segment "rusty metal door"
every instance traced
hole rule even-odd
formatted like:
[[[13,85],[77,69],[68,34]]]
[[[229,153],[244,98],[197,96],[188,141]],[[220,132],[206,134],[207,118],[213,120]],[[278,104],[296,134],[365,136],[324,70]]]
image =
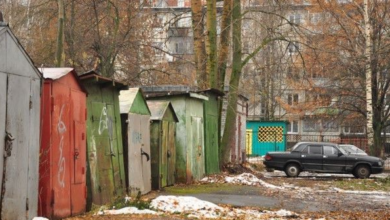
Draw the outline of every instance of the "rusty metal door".
[[[0,111],[0,129],[4,129],[2,134],[8,133],[9,135],[3,138],[0,142],[3,142],[0,146],[4,155],[0,161],[2,167],[0,172],[5,178],[0,180],[2,184],[1,207],[1,219],[31,219],[36,215],[37,209],[38,174],[39,140],[40,80],[36,80],[26,77],[15,75],[7,75],[0,72],[0,100],[1,104]]]
[[[169,122],[168,127],[168,145],[167,150],[168,148],[167,155],[167,161],[168,159],[167,166],[167,186],[169,186],[174,185],[175,181],[176,161],[176,150],[175,143],[176,127],[176,123],[172,122]]]
[[[72,162],[72,170],[73,174],[71,180],[72,178],[71,189],[71,211],[72,215],[80,214],[84,212],[86,208],[86,138],[86,98],[85,94],[79,92],[71,91],[71,95],[73,114],[73,136],[73,147],[70,158]]]
[[[52,110],[52,146],[51,150],[52,160],[52,188],[53,199],[52,203],[53,207],[53,216],[60,217],[66,217],[71,215],[71,202],[69,193],[71,188],[71,162],[70,153],[71,137],[70,132],[73,126],[70,120],[71,109],[70,96],[70,89],[62,84],[57,84],[55,88],[52,92],[53,107]]]
[[[203,119],[200,117],[192,116],[191,119],[191,127],[192,139],[190,140],[192,144],[192,148],[191,153],[192,153],[191,158],[193,180],[199,180],[203,177],[205,173],[204,160],[204,153],[203,132]]]

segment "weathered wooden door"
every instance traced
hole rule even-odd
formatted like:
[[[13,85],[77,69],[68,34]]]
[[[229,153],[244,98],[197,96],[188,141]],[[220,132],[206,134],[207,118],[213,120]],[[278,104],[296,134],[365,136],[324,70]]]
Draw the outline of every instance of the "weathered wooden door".
[[[108,114],[107,107],[105,103],[97,102],[92,102],[92,135],[90,138],[91,140],[89,156],[90,163],[91,177],[91,182],[93,194],[93,203],[98,204],[105,204],[111,201],[115,190],[115,186],[114,182],[111,159],[114,153],[112,144],[110,140],[109,131],[109,126],[112,120]]]
[[[151,154],[150,147],[150,115],[143,115],[141,116],[140,117],[140,129],[142,133],[141,146],[141,154],[143,185],[143,191],[141,191],[141,194],[145,194],[151,191],[151,162],[150,158]]]
[[[0,156],[0,178],[3,192],[1,198],[1,219],[32,219],[37,213],[38,185],[38,169],[39,147],[39,127],[40,123],[39,119],[40,105],[40,80],[35,80],[28,77],[2,73],[0,71],[0,130],[1,134],[10,134],[0,140],[0,150],[4,155]],[[3,174],[5,178],[2,180]]]
[[[162,121],[162,133],[161,150],[160,154],[161,160],[160,167],[159,167],[161,175],[161,187],[170,186],[174,184],[175,182],[175,164],[176,156],[175,158],[176,153],[175,144],[175,123],[173,122],[166,121]]]
[[[203,132],[203,119],[200,117],[192,116],[191,119],[191,123],[192,137],[191,141],[192,151],[192,156],[191,160],[192,166],[192,173],[193,179],[191,180],[199,180],[203,177],[205,173],[204,160],[204,153]]]
[[[168,170],[169,144],[169,122],[167,121],[162,121],[162,125],[161,132],[162,133],[161,140],[161,148],[159,153],[160,153],[161,161],[159,165],[160,173],[160,182],[161,182],[160,186],[163,187],[167,186],[168,178]]]
[[[169,186],[174,185],[175,181],[176,161],[176,152],[175,141],[176,127],[176,123],[172,122],[169,122],[168,127],[168,138],[167,143],[168,141],[167,154],[167,186]]]
[[[205,136],[207,135],[206,141],[208,142],[205,144],[207,147],[205,150],[205,162],[206,160],[205,169],[207,174],[219,173],[219,162],[218,135],[218,121],[217,116],[212,115],[208,115],[206,123],[206,127]]]
[[[140,121],[139,115],[132,114],[128,114],[128,155],[126,155],[128,158],[128,172],[129,192],[131,196],[137,196],[138,192],[143,191],[142,163],[141,153],[142,135],[140,129]]]
[[[150,116],[146,116],[133,114],[129,114],[128,119],[128,166],[129,190],[131,196],[136,196],[140,191],[143,195],[151,190],[151,177],[150,144]]]
[[[115,117],[114,106],[111,104],[106,104],[107,108],[108,122],[107,126],[108,126],[109,137],[110,147],[110,152],[112,167],[113,176],[114,182],[115,192],[116,196],[121,194],[122,185],[125,181],[121,179],[121,168],[120,159],[118,159],[122,157],[118,156],[123,154],[123,150],[121,145],[119,148],[118,144],[117,129],[115,121]]]

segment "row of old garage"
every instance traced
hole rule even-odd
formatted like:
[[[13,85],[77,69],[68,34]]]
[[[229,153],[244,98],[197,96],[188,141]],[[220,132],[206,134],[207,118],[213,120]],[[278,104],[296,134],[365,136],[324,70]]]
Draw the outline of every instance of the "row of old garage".
[[[93,71],[79,75],[71,68],[42,68],[37,70],[28,56],[8,27],[0,25],[0,103],[0,132],[5,134],[5,141],[0,143],[0,149],[5,153],[0,162],[1,178],[1,219],[29,219],[38,215],[53,218],[61,218],[82,213],[93,205],[104,205],[126,194],[134,196],[177,183],[190,183],[201,178],[205,175],[219,172],[218,148],[218,100],[224,94],[217,90],[193,91],[187,87],[162,87],[128,88],[124,85],[111,79],[106,78]],[[232,149],[232,159],[240,160],[242,147],[238,144],[238,149]],[[236,130],[245,132],[245,126]]]

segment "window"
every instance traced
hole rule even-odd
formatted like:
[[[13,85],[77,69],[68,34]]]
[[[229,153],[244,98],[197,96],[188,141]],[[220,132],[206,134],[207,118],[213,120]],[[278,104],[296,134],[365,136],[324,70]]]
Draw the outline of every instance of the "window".
[[[163,42],[153,42],[152,45],[153,48],[155,53],[156,54],[154,55],[159,57],[163,55],[162,51],[163,47]]]
[[[313,119],[305,119],[303,122],[303,131],[306,132],[315,132],[320,131],[320,127],[321,125],[319,120]]]
[[[288,45],[288,52],[291,53],[295,53],[299,51],[300,50],[300,46],[298,42],[290,42]]]
[[[324,149],[324,155],[338,155],[338,150],[332,146],[324,146],[323,151]]]
[[[298,67],[292,66],[288,66],[287,71],[287,75],[290,79],[290,77],[296,79],[298,79],[300,74],[300,69]]]
[[[329,120],[326,120],[322,121],[322,129],[323,131],[334,132],[338,132],[339,130],[339,124],[335,121]]]
[[[343,133],[346,134],[364,134],[365,132],[365,127],[363,126],[356,126],[350,125],[347,125],[343,126]]]
[[[304,97],[306,97],[306,103],[314,105],[319,107],[322,106],[330,106],[332,102],[332,100],[330,96],[329,95],[321,94],[308,94]]]
[[[184,7],[184,0],[178,0],[178,7]]]
[[[175,43],[175,53],[178,54],[183,54],[184,52],[184,43],[180,42],[179,43]]]
[[[303,154],[308,154],[308,153],[309,149],[308,151],[309,147],[310,146],[306,146],[301,152]],[[299,151],[298,147],[297,149],[294,150]]]
[[[298,121],[294,120],[293,121],[289,121],[287,127],[287,133],[298,133]]]
[[[316,24],[321,21],[322,17],[322,14],[320,13],[313,13],[311,14],[310,15],[310,21],[312,24]]]
[[[338,0],[339,5],[340,4],[345,4],[350,3],[353,1],[349,0]]]
[[[287,101],[289,106],[290,105],[297,105],[299,100],[299,98],[298,94],[288,94]]]
[[[312,146],[308,146],[308,154],[315,155],[321,155],[322,153],[322,146],[316,145],[310,145]]]
[[[290,15],[289,19],[290,23],[297,25],[300,25],[301,21],[301,15],[299,14],[292,14],[294,15]]]

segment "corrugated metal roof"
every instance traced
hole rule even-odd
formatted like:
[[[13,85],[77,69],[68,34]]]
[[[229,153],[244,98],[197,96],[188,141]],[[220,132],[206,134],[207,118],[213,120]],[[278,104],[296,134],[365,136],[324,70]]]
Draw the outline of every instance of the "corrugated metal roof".
[[[115,80],[116,79],[109,78],[99,75],[96,71],[92,70],[90,71],[85,73],[79,76],[79,77],[82,81],[87,80],[95,80],[96,83],[104,84],[108,84],[108,83],[115,87],[116,87],[119,89],[124,89],[128,86],[123,83]]]
[[[40,79],[41,77],[42,79],[42,75],[40,72],[36,67],[33,62],[31,58],[26,51],[19,41],[13,33],[6,22],[0,22],[0,35],[2,35],[7,32],[11,38],[15,43],[27,60],[31,65],[32,66],[34,71]],[[7,42],[7,44],[9,43],[11,42]]]
[[[120,93],[119,97],[120,113],[128,113],[132,105],[139,90],[139,88],[130,88],[127,90],[121,90]]]
[[[64,76],[73,71],[73,68],[38,68],[41,73],[42,73],[44,78],[47,79],[51,79],[55,80],[60,78]]]

